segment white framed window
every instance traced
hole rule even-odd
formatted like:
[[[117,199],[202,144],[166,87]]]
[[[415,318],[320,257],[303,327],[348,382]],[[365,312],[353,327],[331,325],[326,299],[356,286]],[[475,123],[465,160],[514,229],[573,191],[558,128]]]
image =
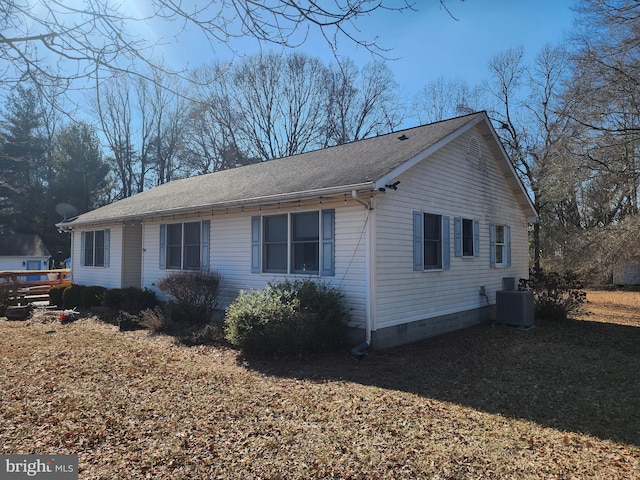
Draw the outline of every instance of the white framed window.
[[[300,212],[252,217],[252,273],[316,274],[325,275],[334,275],[334,222],[335,210],[329,210]]]
[[[204,221],[164,224],[160,224],[160,238],[159,243],[160,257],[159,261],[161,269],[188,270],[209,270],[209,247],[210,221]]]
[[[480,245],[479,232],[479,222],[475,220],[458,217],[454,217],[454,253],[456,257],[475,257],[479,256]]]
[[[490,255],[490,266],[496,268],[511,266],[511,231],[510,226],[507,225],[491,223],[489,231]]]
[[[81,232],[81,262],[83,266],[102,267],[108,267],[109,265],[110,229],[105,229],[103,230],[97,230]]]
[[[450,252],[449,217],[437,214],[413,211],[413,239],[414,243],[413,254],[413,269],[417,271],[423,271],[446,270],[450,268]]]

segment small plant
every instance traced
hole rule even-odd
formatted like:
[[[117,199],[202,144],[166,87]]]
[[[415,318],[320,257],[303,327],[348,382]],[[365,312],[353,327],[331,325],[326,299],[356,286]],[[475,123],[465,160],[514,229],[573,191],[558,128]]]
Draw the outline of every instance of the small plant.
[[[181,271],[169,275],[159,282],[159,289],[171,297],[169,308],[171,309],[172,317],[175,321],[190,324],[205,324],[211,321],[217,305],[221,279],[220,274],[216,272],[188,271]]]
[[[166,332],[172,330],[173,324],[171,317],[170,312],[165,312],[161,307],[157,306],[152,309],[146,309],[140,313],[140,316],[143,324],[152,332]]]
[[[286,281],[274,285],[270,284],[267,288],[250,292],[242,291],[227,310],[225,318],[225,333],[227,341],[250,354],[301,354],[335,349],[344,343],[346,331],[345,314],[342,304],[342,292],[325,285],[307,280],[294,282]]]
[[[562,273],[545,271],[531,271],[529,279],[520,279],[519,284],[519,290],[532,290],[534,297],[536,318],[555,320],[565,320],[571,315],[582,313],[586,299],[586,293],[583,289],[583,285],[573,272],[566,271]]]

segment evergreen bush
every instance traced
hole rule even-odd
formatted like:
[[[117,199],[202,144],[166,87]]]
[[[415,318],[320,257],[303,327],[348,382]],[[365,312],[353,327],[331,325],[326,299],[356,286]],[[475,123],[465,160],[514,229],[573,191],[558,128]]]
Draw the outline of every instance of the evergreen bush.
[[[82,289],[80,293],[80,299],[82,308],[88,308],[100,306],[102,304],[106,288],[101,286],[87,286]]]
[[[80,285],[72,284],[67,286],[64,290],[62,294],[62,304],[63,308],[69,309],[76,308],[81,306],[81,292],[85,287]]]
[[[288,280],[277,284],[270,284],[264,290],[242,291],[226,311],[225,320],[225,336],[228,341],[248,354],[272,354],[283,355],[311,353],[332,350],[344,344],[346,337],[345,311],[342,304],[343,294],[338,290],[327,285],[307,280],[299,280],[292,282]]]
[[[63,307],[63,296],[64,292],[70,285],[56,285],[51,287],[49,292],[50,304],[51,305],[61,308]]]

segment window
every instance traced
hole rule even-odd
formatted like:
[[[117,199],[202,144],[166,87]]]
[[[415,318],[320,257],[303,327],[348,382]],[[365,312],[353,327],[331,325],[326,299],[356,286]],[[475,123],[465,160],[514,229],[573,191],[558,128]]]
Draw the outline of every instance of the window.
[[[334,275],[334,210],[324,210],[307,212],[252,217],[252,272]]]
[[[505,245],[504,238],[504,225],[496,225],[495,236],[496,234],[495,249],[495,261],[496,265],[504,265],[505,260],[504,249]]]
[[[480,243],[479,236],[479,222],[474,220],[466,219],[459,217],[454,217],[454,249],[456,257],[475,257],[479,256],[479,247]]]
[[[302,213],[292,214],[291,218],[292,222],[292,246],[291,250],[292,258],[291,263],[293,273],[317,273],[319,269],[319,250],[320,240],[319,233],[320,229],[318,212]]]
[[[86,231],[81,233],[81,251],[82,265],[86,266],[105,267],[109,265],[109,244],[110,230],[106,229],[107,230]]]
[[[282,273],[287,273],[288,219],[286,213],[285,215],[269,216],[263,218],[264,225],[263,254],[263,271],[267,272]]]
[[[474,256],[473,227],[473,221],[468,219],[462,219],[462,246],[463,256]]]
[[[164,224],[160,225],[160,268],[165,269],[188,270],[208,270],[209,266],[209,239],[210,221],[203,221],[168,224]]]
[[[414,266],[414,270],[418,271],[429,270],[446,270],[450,268],[449,217],[440,215],[413,211],[414,256],[413,260]]]
[[[490,239],[490,263],[491,267],[505,267],[511,265],[511,241],[510,226],[506,225],[495,224],[491,223],[489,227],[490,227],[489,235]]]
[[[442,247],[441,224],[441,215],[425,214],[424,215],[424,269],[442,269]]]

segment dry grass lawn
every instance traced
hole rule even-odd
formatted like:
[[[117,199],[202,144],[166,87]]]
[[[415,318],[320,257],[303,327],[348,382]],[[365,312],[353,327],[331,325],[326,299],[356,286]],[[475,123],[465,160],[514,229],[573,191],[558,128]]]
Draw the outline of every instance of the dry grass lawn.
[[[588,292],[590,315],[560,324],[542,323],[527,333],[509,327],[485,325],[400,348],[368,354],[360,363],[346,352],[306,359],[247,361],[228,348],[178,346],[171,338],[142,331],[121,333],[114,327],[89,318],[63,325],[42,315],[24,323],[0,320],[0,443],[4,454],[79,454],[80,479],[340,478],[525,479],[640,479],[640,292]]]

